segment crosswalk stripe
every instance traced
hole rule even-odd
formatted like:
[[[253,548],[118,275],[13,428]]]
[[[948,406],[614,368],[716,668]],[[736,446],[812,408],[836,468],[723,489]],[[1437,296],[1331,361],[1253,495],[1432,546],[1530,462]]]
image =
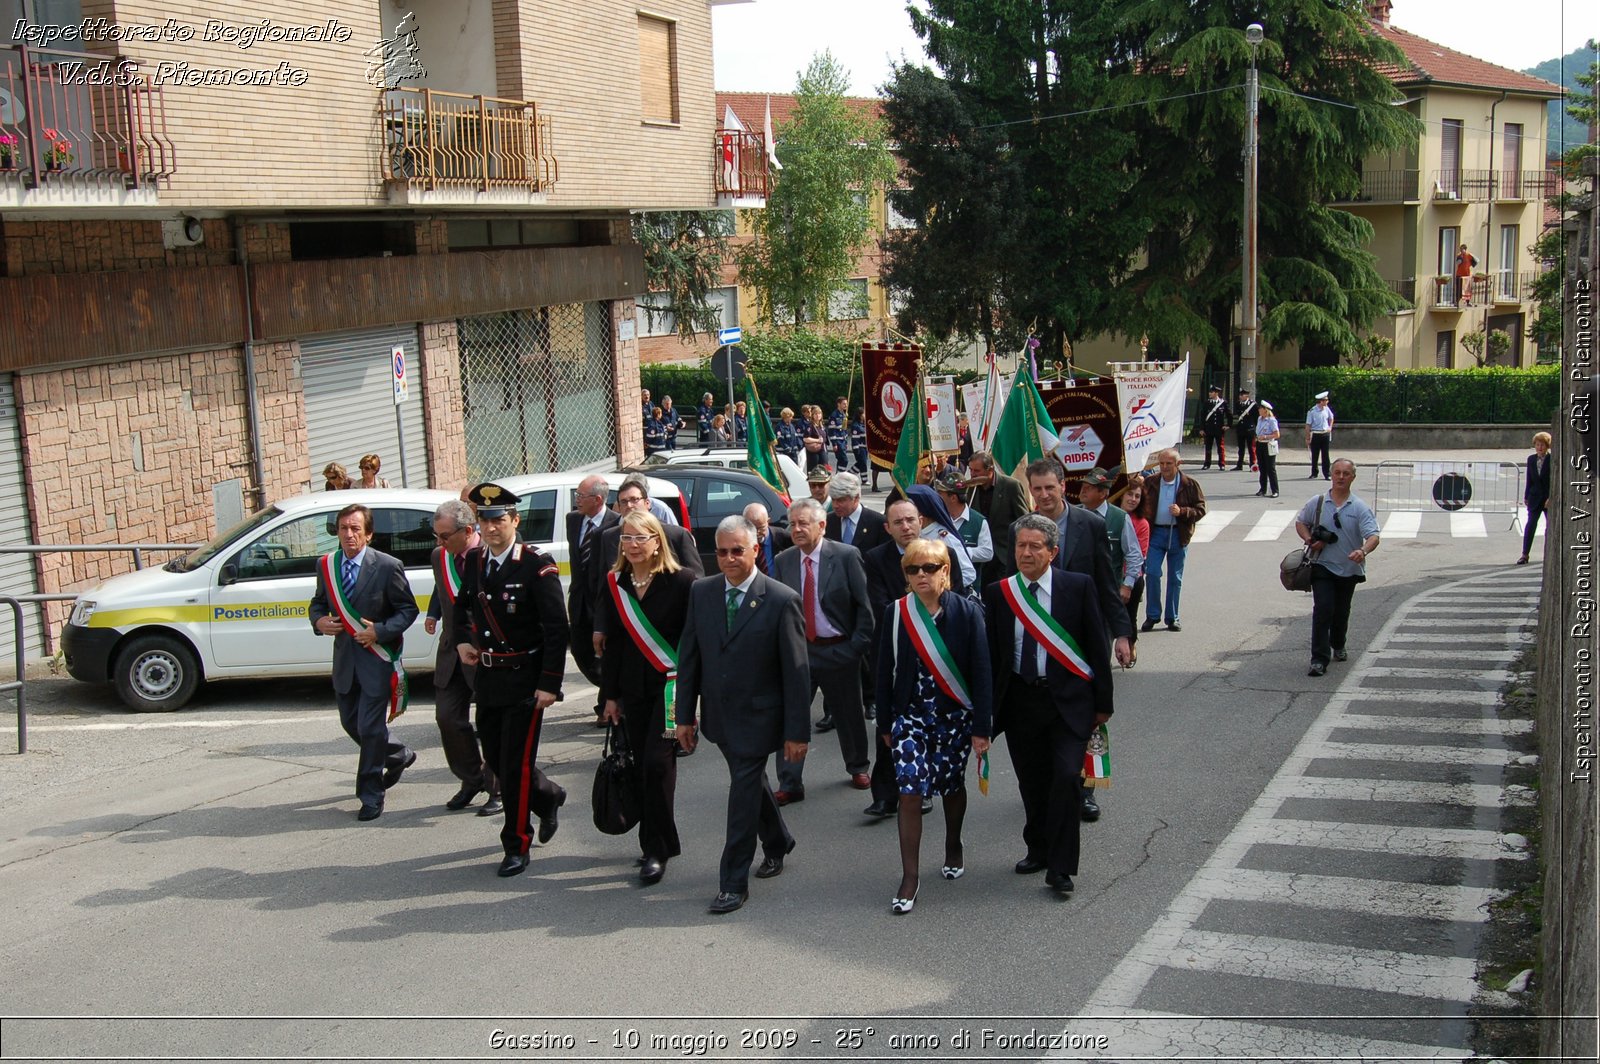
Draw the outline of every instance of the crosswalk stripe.
[[[1078,1029],[1106,1035],[1115,1059],[1126,1061],[1144,1059],[1198,1059],[1189,1055],[1202,1046],[1205,1059],[1363,1061],[1468,1061],[1473,1055],[1470,1051],[1346,1035],[1328,1031],[1273,1026],[1236,1020],[1208,1019],[1126,1008],[1100,1009],[1090,1001]],[[1054,1058],[1087,1059],[1082,1049],[1051,1053]]]
[[[1356,688],[1348,696],[1365,700],[1383,700],[1445,704],[1465,704],[1493,706],[1499,703],[1499,692],[1491,690],[1459,690]]]
[[[1335,986],[1339,988],[1404,994],[1432,999],[1471,1002],[1476,992],[1475,959],[1444,957],[1298,941],[1273,937],[1190,930],[1178,936],[1176,955],[1162,953],[1161,962],[1181,970],[1216,972]]]
[[[1536,603],[1519,604],[1515,603],[1507,604],[1485,602],[1481,600],[1473,604],[1463,600],[1458,602],[1439,602],[1416,606],[1406,611],[1405,617],[1419,616],[1459,615],[1462,610],[1469,610],[1474,617],[1494,617],[1501,618],[1523,616],[1538,608]]]
[[[1496,663],[1508,667],[1515,659],[1512,655],[1515,648],[1507,646],[1499,655],[1480,645],[1472,645],[1453,649],[1422,649],[1413,647],[1391,648],[1376,648],[1363,652],[1376,658],[1387,657],[1410,661],[1431,661],[1468,659],[1474,663]]]
[[[1469,644],[1484,644],[1511,647],[1521,647],[1527,640],[1521,628],[1509,633],[1467,633],[1440,635],[1393,632],[1390,641],[1399,642]],[[1368,652],[1383,654],[1405,654],[1414,652],[1405,648],[1386,646]]]
[[[1382,521],[1380,531],[1381,538],[1385,540],[1396,539],[1415,539],[1420,531],[1422,515],[1420,512],[1398,512],[1387,515]]]
[[[1389,728],[1412,732],[1443,732],[1455,734],[1486,736],[1505,736],[1529,733],[1533,730],[1534,721],[1526,719],[1450,718],[1396,716],[1350,713],[1340,719],[1337,726],[1367,729]]]
[[[1503,859],[1526,860],[1526,851],[1510,847],[1499,832],[1477,829],[1407,826],[1285,819],[1269,819],[1262,823],[1260,832],[1255,841],[1259,843],[1350,850],[1361,852],[1437,858],[1495,860]]]
[[[1203,543],[1212,541],[1235,519],[1240,516],[1241,511],[1208,509],[1204,519],[1194,526],[1191,543]]]
[[[1249,901],[1290,904],[1317,909],[1383,914],[1388,916],[1481,923],[1488,921],[1487,907],[1504,893],[1490,888],[1388,881],[1299,873],[1236,868],[1221,872],[1202,872],[1196,876],[1193,886],[1206,900]]]
[[[1275,781],[1267,787],[1266,794],[1309,799],[1380,801],[1497,808],[1502,805],[1505,793],[1501,787],[1487,784],[1444,783],[1374,779],[1349,779],[1326,777],[1288,777],[1280,785]]]
[[[1469,512],[1454,512],[1449,515],[1450,521],[1450,535],[1455,538],[1486,538],[1488,534],[1482,513]]]
[[[1396,666],[1376,666],[1368,666],[1364,671],[1366,676],[1378,678],[1463,679],[1463,671],[1459,669],[1433,668]],[[1470,672],[1471,679],[1502,684],[1511,679],[1513,675],[1507,670],[1475,669]]]
[[[1325,741],[1308,750],[1308,755],[1315,758],[1368,760],[1415,763],[1462,765],[1504,765],[1510,763],[1518,754],[1514,751],[1476,747],[1437,746],[1431,745],[1421,747],[1399,743],[1392,744]]]
[[[1291,511],[1269,511],[1264,512],[1244,538],[1244,542],[1277,540],[1294,521],[1296,514]]]
[[[1505,618],[1475,618],[1471,616],[1462,616],[1442,615],[1437,617],[1409,615],[1402,619],[1405,624],[1411,627],[1434,628],[1455,628],[1480,627],[1489,623],[1504,623]]]

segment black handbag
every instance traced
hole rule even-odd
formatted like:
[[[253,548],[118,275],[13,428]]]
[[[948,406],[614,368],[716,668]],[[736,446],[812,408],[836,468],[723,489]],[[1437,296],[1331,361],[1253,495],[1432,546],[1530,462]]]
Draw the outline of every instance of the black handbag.
[[[1310,592],[1312,588],[1314,561],[1309,545],[1287,553],[1280,563],[1279,574],[1284,589],[1294,592]],[[1319,528],[1323,502],[1319,501],[1317,519]]]
[[[602,757],[596,771],[592,791],[593,822],[598,830],[609,835],[622,835],[633,829],[640,821],[640,800],[633,752],[628,746],[625,730],[619,725],[608,725]]]

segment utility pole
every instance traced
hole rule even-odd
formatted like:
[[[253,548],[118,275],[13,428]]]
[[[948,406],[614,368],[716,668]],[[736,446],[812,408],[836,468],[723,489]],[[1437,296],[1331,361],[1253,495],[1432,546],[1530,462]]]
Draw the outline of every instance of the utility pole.
[[[1258,23],[1252,23],[1245,29],[1245,38],[1250,48],[1250,63],[1246,85],[1246,118],[1244,161],[1243,274],[1241,309],[1241,348],[1239,388],[1255,392],[1256,385],[1258,330],[1257,257],[1258,204],[1258,78],[1256,62],[1257,49],[1264,39],[1264,28]]]

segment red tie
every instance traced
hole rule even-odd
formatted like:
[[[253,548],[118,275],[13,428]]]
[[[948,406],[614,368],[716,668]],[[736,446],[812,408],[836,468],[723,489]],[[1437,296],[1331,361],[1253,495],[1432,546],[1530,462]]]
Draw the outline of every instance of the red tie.
[[[816,618],[817,601],[815,561],[810,557],[804,557],[805,569],[803,584],[803,611],[805,615],[805,637],[808,642],[814,642],[818,637]]]

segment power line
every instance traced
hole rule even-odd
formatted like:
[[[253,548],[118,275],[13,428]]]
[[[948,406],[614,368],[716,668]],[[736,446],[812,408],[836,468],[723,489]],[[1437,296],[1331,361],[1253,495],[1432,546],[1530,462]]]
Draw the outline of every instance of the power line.
[[[980,130],[1000,128],[1115,111],[1135,107],[1141,107],[1154,104],[1230,91],[1244,87],[1240,84],[1146,100],[1049,115],[977,125],[972,128]]]

